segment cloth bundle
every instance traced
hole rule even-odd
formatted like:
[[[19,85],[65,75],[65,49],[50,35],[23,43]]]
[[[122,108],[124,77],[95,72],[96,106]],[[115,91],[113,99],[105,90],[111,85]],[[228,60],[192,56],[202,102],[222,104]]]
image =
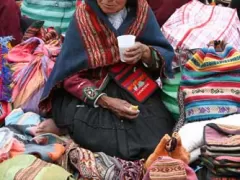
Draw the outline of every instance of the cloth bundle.
[[[20,154],[33,154],[45,161],[50,162],[54,162],[59,159],[65,150],[64,146],[62,144],[66,141],[64,139],[52,134],[45,134],[36,136],[36,130],[37,126],[43,119],[37,114],[31,112],[25,113],[20,109],[15,109],[7,116],[5,122],[6,126],[4,128],[0,128],[0,161],[2,161]]]
[[[240,52],[235,49],[230,45],[226,45],[223,52],[216,52],[215,48],[211,46],[207,48],[203,48],[200,50],[188,61],[183,69],[179,92],[180,116],[179,126],[181,127],[183,122],[191,122],[211,119],[218,118],[233,114],[240,112],[240,100],[239,96],[240,90]]]
[[[30,111],[38,113],[39,111],[38,106],[40,98],[41,97],[45,82],[46,82],[53,68],[55,61],[56,57],[60,51],[60,47],[56,46],[46,45],[41,39],[34,37],[36,38],[31,38],[27,40],[15,47],[9,52],[7,57],[13,71],[13,89],[12,98],[15,109],[20,107],[26,111]]]
[[[165,36],[174,49],[180,49],[184,50],[202,48],[206,46],[206,42],[210,42],[212,40],[223,40],[230,43],[235,48],[240,49],[240,43],[238,40],[240,37],[239,31],[240,23],[236,10],[230,8],[217,6],[212,6],[206,5],[196,0],[193,0],[183,6],[177,10],[175,12],[162,27],[162,31]]]
[[[90,179],[103,180],[101,179],[108,180],[121,180],[134,179],[138,180],[142,179],[143,173],[143,160],[135,161],[133,162],[111,157],[103,153],[94,153],[86,149],[80,147],[71,140],[66,143],[65,149],[66,148],[65,154],[58,160],[58,165],[59,165],[69,172],[76,174],[76,179]]]
[[[205,145],[201,149],[201,160],[204,165],[209,169],[210,172],[216,176],[235,177],[240,177],[240,153],[239,155],[240,147],[240,126],[233,126],[210,123],[205,126],[204,131],[204,141]]]
[[[62,168],[56,165],[45,162],[31,155],[20,155],[1,163],[0,164],[0,179],[3,180],[7,179],[22,180],[35,180],[39,179],[46,180],[50,180],[54,179],[61,180],[74,180],[73,176]]]

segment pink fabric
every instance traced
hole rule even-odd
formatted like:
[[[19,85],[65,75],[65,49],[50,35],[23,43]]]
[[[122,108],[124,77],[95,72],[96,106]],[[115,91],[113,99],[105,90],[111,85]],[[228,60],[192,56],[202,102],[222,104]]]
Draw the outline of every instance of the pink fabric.
[[[155,165],[157,163],[160,161],[166,161],[164,162],[173,161],[177,162],[182,165],[183,165],[186,172],[186,180],[196,180],[198,179],[194,171],[186,164],[182,161],[177,159],[172,159],[171,157],[165,156],[161,156],[163,157],[160,157],[151,165],[149,169],[147,169],[147,171],[145,175],[144,176],[143,180],[150,180],[150,178],[149,174],[152,169],[156,168]],[[165,180],[167,180],[166,176],[164,179]],[[161,180],[160,178],[159,180]]]
[[[173,47],[175,49],[193,49],[206,47],[209,42],[213,40],[223,40],[229,43],[234,47],[238,49],[240,48],[240,35],[239,31],[240,27],[240,22],[236,10],[230,8],[224,7],[204,5],[200,1],[194,0],[184,5],[174,13],[162,27],[162,32]]]
[[[31,38],[26,41],[13,48],[8,54],[7,59],[11,64],[13,72],[14,70],[13,77],[13,83],[14,87],[13,88],[12,99],[14,103],[14,107],[17,108],[21,107],[28,111],[32,111],[38,113],[39,111],[38,106],[44,85],[48,78],[52,70],[55,63],[55,57],[59,54],[60,50],[60,46],[56,46],[46,45],[41,39],[35,38]]]
[[[222,160],[226,160],[234,162],[240,162],[240,157],[224,156],[219,156],[215,158],[217,159],[215,160],[221,161]]]

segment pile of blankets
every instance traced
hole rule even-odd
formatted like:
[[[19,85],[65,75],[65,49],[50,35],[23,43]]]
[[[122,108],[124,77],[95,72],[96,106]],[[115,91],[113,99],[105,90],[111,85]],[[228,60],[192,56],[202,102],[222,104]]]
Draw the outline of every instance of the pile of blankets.
[[[127,161],[117,158],[109,156],[101,152],[94,153],[77,145],[67,136],[58,136],[50,133],[38,135],[36,132],[37,127],[44,119],[39,116],[38,114],[31,112],[24,113],[22,109],[19,108],[12,111],[7,117],[5,121],[5,127],[0,128],[0,172],[5,172],[0,174],[0,179],[7,176],[8,172],[12,171],[11,167],[7,172],[6,169],[11,163],[16,161],[15,159],[21,159],[26,163],[22,163],[16,168],[24,172],[26,167],[30,170],[32,170],[35,178],[45,174],[37,174],[48,166],[58,171],[62,171],[63,176],[60,180],[71,175],[72,179],[109,179],[113,180],[138,179],[142,179],[144,171],[143,160],[133,161]],[[35,172],[36,164],[41,164],[39,171]],[[33,161],[38,163],[29,164],[28,161]],[[60,166],[65,169],[65,171],[59,167],[54,166],[54,164]],[[37,159],[30,155],[34,155],[39,158]],[[14,176],[14,172],[11,176]],[[22,169],[19,167],[23,166]]]
[[[202,163],[211,173],[211,177],[213,178],[222,177],[220,178],[227,177],[225,178],[235,177],[239,177],[240,173],[240,157],[239,153],[240,147],[240,127],[235,126],[225,125],[210,123],[205,126],[204,131],[204,145],[201,149],[201,158]]]

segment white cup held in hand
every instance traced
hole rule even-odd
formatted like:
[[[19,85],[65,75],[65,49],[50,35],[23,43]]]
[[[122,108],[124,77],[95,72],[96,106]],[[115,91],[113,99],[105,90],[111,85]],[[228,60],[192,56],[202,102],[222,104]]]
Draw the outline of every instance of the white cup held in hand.
[[[118,43],[119,48],[120,58],[122,62],[125,62],[124,58],[124,54],[125,50],[133,46],[134,46],[136,38],[134,35],[121,35],[123,36],[119,36],[117,37]]]

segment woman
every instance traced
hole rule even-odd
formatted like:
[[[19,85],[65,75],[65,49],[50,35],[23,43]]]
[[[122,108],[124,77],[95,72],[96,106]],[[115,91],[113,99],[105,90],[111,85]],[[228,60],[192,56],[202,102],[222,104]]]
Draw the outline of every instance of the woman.
[[[68,27],[73,14],[75,10],[76,2],[76,0],[59,0],[55,1],[43,0],[38,1],[34,0],[24,0],[22,4],[21,5],[21,9],[22,15],[32,19],[37,20],[45,21],[44,26],[47,27],[51,27],[58,28],[62,32],[60,33],[65,33]]]
[[[154,149],[162,137],[166,133],[171,133],[174,123],[174,121],[160,99],[160,90],[154,80],[160,76],[171,76],[171,62],[174,55],[173,50],[160,31],[153,13],[145,0],[86,0],[77,9],[66,36],[62,50],[56,62],[55,66],[45,87],[40,107],[43,112],[47,112],[52,108],[52,115],[55,123],[60,130],[67,130],[73,139],[81,146],[96,152],[102,151],[112,156],[116,156],[128,160],[146,158]],[[136,36],[137,43],[131,48],[127,49],[124,55],[126,63],[120,61],[117,36],[124,34],[131,34]],[[51,120],[46,120],[38,127],[38,133],[51,132],[60,133]],[[140,109],[132,108],[132,105],[137,105]]]
[[[149,4],[152,9],[153,10],[158,22],[160,27],[164,26],[163,25],[168,19],[176,10],[176,9],[181,7],[183,5],[191,1],[192,0],[147,0]]]
[[[20,23],[20,16],[21,18],[20,10],[15,1],[16,0],[5,0],[0,2],[0,20],[1,24],[0,27],[0,37],[7,36],[13,36],[14,40],[12,41],[11,42],[12,45],[16,45],[21,42],[22,36],[21,28]]]

